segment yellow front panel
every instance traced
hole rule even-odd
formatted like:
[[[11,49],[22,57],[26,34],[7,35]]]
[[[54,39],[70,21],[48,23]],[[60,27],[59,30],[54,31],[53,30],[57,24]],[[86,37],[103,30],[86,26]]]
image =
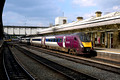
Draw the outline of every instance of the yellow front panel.
[[[82,42],[83,46],[86,47],[91,47],[92,49],[92,43],[90,42]]]

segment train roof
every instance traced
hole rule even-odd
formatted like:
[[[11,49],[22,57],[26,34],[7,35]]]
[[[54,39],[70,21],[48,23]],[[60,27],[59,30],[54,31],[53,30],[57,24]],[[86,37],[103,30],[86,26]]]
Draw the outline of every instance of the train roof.
[[[54,35],[49,35],[45,37],[54,36],[65,36],[76,35],[82,35],[86,33],[83,32],[78,32],[76,33],[66,34]]]

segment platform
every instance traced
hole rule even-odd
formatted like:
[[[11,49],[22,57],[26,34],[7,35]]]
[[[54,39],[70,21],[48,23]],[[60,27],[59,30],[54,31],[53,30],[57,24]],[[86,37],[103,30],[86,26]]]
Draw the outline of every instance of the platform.
[[[96,52],[97,50],[97,57],[103,58],[115,61],[119,61],[120,63],[120,49],[115,49],[103,48],[96,47],[94,48]]]

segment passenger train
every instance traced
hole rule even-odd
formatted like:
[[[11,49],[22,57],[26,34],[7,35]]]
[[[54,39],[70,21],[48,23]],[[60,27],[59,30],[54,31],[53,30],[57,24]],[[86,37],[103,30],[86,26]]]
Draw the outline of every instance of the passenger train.
[[[39,46],[52,49],[63,51],[67,52],[71,54],[88,54],[92,55],[92,53],[94,50],[93,51],[93,46],[91,41],[88,35],[84,33],[80,32],[82,33],[77,33],[66,35],[62,35],[46,36],[33,37],[29,38],[22,38],[21,41],[22,42],[36,46]]]

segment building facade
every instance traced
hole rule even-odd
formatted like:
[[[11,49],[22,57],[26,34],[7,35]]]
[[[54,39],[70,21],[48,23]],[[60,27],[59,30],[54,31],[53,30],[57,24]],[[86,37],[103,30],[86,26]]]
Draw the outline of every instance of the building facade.
[[[120,48],[120,12],[115,12],[107,14],[103,16],[101,16],[102,12],[98,11],[96,12],[96,16],[92,17],[88,19],[82,20],[78,20],[74,22],[70,23],[57,26],[49,27],[51,28],[44,29],[40,31],[38,31],[39,34],[48,35],[66,34],[78,32],[83,32],[87,33],[90,37],[94,47],[110,48]]]

